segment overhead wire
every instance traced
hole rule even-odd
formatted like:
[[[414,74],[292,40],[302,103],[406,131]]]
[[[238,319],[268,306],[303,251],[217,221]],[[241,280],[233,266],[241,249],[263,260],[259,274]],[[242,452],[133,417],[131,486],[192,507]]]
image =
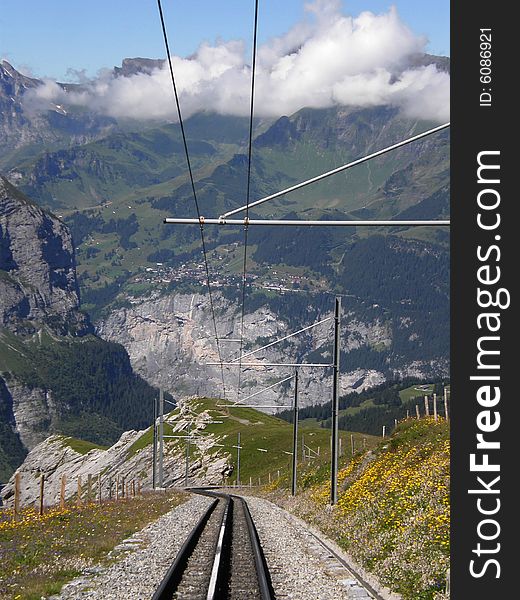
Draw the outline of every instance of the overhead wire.
[[[218,355],[221,368],[221,372],[223,396],[226,400],[226,392],[223,363],[220,346],[216,322],[215,310],[210,280],[209,268],[205,238],[204,233],[204,220],[201,214],[195,187],[193,172],[189,155],[188,145],[183,122],[179,98],[173,68],[170,49],[161,1],[157,0],[160,19],[163,36],[167,57],[174,95],[184,149],[195,206],[200,225],[200,230],[202,249],[203,253],[207,288],[214,331]]]
[[[253,137],[254,101],[256,64],[257,46],[258,16],[258,12],[259,0],[255,0],[255,6],[253,36],[251,75],[250,109],[249,122],[248,157],[247,179],[246,188],[246,200],[244,228],[244,246],[243,267],[242,288],[241,317],[240,334],[238,384],[237,387],[237,402],[240,396],[242,365],[242,359],[244,330],[245,302],[247,279],[247,260],[248,238],[248,230],[249,208],[251,188],[252,145]]]

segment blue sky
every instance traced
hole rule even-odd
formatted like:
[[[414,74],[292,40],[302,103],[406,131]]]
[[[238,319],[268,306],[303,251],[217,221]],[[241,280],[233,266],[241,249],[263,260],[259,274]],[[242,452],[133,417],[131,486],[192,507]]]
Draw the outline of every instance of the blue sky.
[[[86,70],[86,76],[93,76],[101,68],[119,65],[124,57],[141,56],[155,58],[164,56],[164,51],[156,0],[89,0],[82,2],[67,0],[0,0],[0,56],[12,62],[15,67],[31,71],[35,76],[66,80],[68,69]],[[183,57],[194,52],[202,41],[242,39],[250,42],[254,1],[226,0],[219,2],[212,0],[162,0],[164,8],[172,52]],[[400,0],[389,2],[382,0],[357,1],[342,2],[344,13],[355,16],[365,9],[380,14],[395,4],[401,18],[415,34],[426,36],[429,40],[428,51],[435,54],[449,55],[449,0],[426,1]],[[259,37],[260,43],[285,32],[304,17],[304,0],[264,0],[260,2]]]

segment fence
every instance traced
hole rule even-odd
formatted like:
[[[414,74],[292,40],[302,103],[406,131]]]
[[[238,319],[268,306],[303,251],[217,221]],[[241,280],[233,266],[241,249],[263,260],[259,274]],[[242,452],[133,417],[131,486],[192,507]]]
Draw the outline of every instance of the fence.
[[[143,496],[142,480],[133,478],[129,480],[125,477],[119,475],[115,477],[111,476],[103,479],[101,474],[95,476],[88,474],[85,482],[81,475],[77,476],[75,490],[67,497],[66,493],[68,474],[61,474],[59,490],[59,502],[55,503],[57,494],[53,494],[54,504],[45,504],[46,482],[45,476],[42,472],[39,477],[39,496],[34,502],[35,509],[41,517],[44,513],[46,508],[59,505],[62,509],[68,504],[83,505],[108,501],[116,501]],[[14,488],[13,519],[17,520],[21,513],[21,491],[22,475],[18,471],[14,477]]]

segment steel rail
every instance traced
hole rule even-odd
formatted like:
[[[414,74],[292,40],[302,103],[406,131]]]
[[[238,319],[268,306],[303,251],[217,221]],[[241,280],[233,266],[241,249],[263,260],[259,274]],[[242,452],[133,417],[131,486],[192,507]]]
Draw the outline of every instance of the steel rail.
[[[230,508],[232,502],[228,499],[220,527],[216,550],[207,594],[207,600],[215,600],[219,598],[219,581],[221,577],[222,560],[224,543],[224,538],[229,527],[231,516]]]
[[[215,499],[199,520],[188,536],[179,550],[174,561],[168,570],[165,576],[152,598],[152,600],[171,600],[172,595],[178,586],[187,565],[189,559],[208,521],[217,505],[219,500]]]
[[[257,579],[259,592],[261,600],[275,600],[272,584],[257,532],[255,527],[246,501],[241,497],[217,491],[211,491],[205,488],[191,488],[191,492],[213,498],[213,502],[204,513],[183,544],[160,585],[153,596],[152,600],[170,600],[177,590],[185,572],[192,554],[213,512],[220,501],[227,502],[219,524],[219,531],[211,571],[206,600],[220,600],[227,596],[226,592],[229,581],[230,572],[225,563],[229,559],[232,548],[231,543],[231,532],[233,525],[234,514],[233,503],[238,502],[242,503]]]
[[[242,502],[251,544],[254,558],[258,581],[260,588],[261,600],[274,600],[274,596],[265,557],[262,551],[258,533],[252,519],[248,505],[244,499],[237,496],[231,496]]]

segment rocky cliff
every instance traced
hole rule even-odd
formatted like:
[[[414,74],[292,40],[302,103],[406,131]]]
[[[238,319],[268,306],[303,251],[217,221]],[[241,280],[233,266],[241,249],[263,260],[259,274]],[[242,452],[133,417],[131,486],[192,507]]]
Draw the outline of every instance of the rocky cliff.
[[[133,367],[152,384],[173,390],[179,394],[222,395],[222,380],[220,368],[207,363],[219,361],[207,295],[197,294],[177,294],[163,295],[156,293],[147,298],[130,298],[126,306],[115,307],[99,325],[99,333],[103,338],[121,343],[128,351]],[[341,393],[345,394],[354,389],[360,390],[383,382],[388,374],[376,369],[360,368],[349,362],[349,352],[364,348],[386,348],[392,343],[392,329],[380,318],[361,320],[347,309],[343,315],[341,333],[344,354],[341,381]],[[299,362],[330,363],[333,337],[332,321],[330,321],[250,357],[251,362]],[[273,311],[267,305],[245,314],[244,341],[244,353],[297,330],[293,323],[289,324],[284,316]],[[332,369],[307,368],[301,370],[299,395],[301,406],[326,402],[331,399]],[[292,374],[293,368],[252,366],[244,370],[241,386],[241,398],[254,394],[267,386]],[[236,339],[240,336],[240,321],[239,306],[219,294],[215,294],[215,306],[218,316],[219,335],[223,338]],[[292,397],[291,386],[287,385],[273,388],[251,399],[254,404],[287,405]],[[399,370],[399,375],[429,376],[446,368],[446,364],[428,361],[408,361]],[[234,400],[237,396],[238,368],[226,365],[224,375],[227,397]],[[222,356],[225,361],[236,356],[238,344],[222,342],[221,347]],[[332,316],[332,312],[323,312],[314,321]],[[310,320],[300,326],[304,326],[314,322]]]
[[[70,333],[82,336],[91,330],[87,317],[79,311],[79,292],[76,278],[74,252],[71,235],[68,229],[58,218],[40,208],[2,177],[0,179],[0,324],[16,333],[34,333],[43,323],[59,335]]]
[[[121,346],[105,342],[94,335],[88,317],[80,311],[80,301],[75,268],[74,248],[69,230],[58,218],[38,206],[5,179],[0,176],[0,482],[18,466],[26,453],[52,433],[79,435],[97,443],[112,443],[126,428],[143,426],[150,422],[151,399],[157,392],[132,371],[128,356]]]

